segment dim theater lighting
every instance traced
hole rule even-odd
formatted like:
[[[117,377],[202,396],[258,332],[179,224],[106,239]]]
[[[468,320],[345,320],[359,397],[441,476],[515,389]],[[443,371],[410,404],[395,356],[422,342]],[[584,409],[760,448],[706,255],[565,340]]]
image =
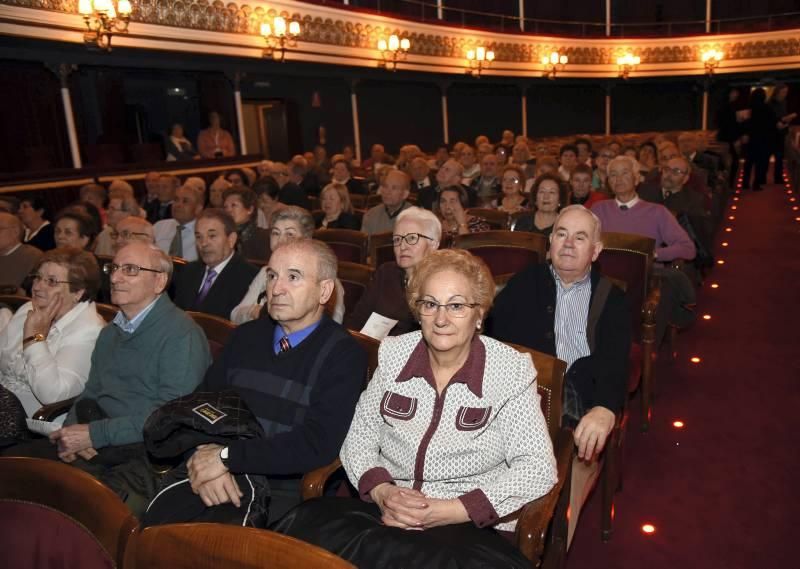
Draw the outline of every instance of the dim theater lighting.
[[[492,49],[488,49],[484,46],[478,46],[474,49],[469,49],[466,53],[467,65],[466,73],[476,78],[480,78],[482,71],[488,68],[495,59],[495,53]]]
[[[84,43],[90,48],[110,52],[112,37],[116,34],[127,34],[132,10],[132,6],[129,0],[118,0],[115,9],[114,0],[79,0],[78,5],[79,14],[83,17],[87,30],[84,34]]]
[[[701,362],[701,358],[700,358],[696,356],[690,359],[691,362],[697,364]]]
[[[656,529],[654,525],[650,524],[645,524],[641,526],[641,530],[644,534],[649,535],[655,533]]]
[[[710,285],[711,287],[711,288],[715,289],[719,288],[719,284],[715,283],[714,283]]]
[[[706,314],[702,316],[704,320],[709,320],[711,319],[711,315],[707,314]]]
[[[684,427],[684,422],[680,420],[676,420],[672,422],[674,428],[680,429]]]
[[[393,33],[388,39],[381,38],[378,42],[378,49],[381,54],[382,60],[378,62],[378,68],[389,69],[396,72],[398,62],[405,59],[410,48],[410,40],[407,38],[402,38]]]
[[[277,16],[273,18],[271,23],[267,22],[263,22],[260,27],[260,32],[266,43],[266,47],[263,51],[263,57],[272,58],[277,61],[284,62],[286,50],[297,46],[297,39],[301,33],[300,22],[293,20],[287,21],[283,16]]]
[[[721,259],[717,261],[717,264],[721,265],[725,264],[725,261]]]
[[[563,71],[569,60],[568,55],[553,50],[549,55],[542,55],[541,59],[541,63],[543,66],[543,77],[550,79],[555,79],[558,72]]]

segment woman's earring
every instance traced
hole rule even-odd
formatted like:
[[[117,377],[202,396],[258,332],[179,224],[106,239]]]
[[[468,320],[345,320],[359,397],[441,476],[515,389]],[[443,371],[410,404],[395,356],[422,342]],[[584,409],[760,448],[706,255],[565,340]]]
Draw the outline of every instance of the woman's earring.
[[[476,325],[476,329],[480,329],[481,328],[481,324],[482,324],[480,320],[478,321],[477,321]]]

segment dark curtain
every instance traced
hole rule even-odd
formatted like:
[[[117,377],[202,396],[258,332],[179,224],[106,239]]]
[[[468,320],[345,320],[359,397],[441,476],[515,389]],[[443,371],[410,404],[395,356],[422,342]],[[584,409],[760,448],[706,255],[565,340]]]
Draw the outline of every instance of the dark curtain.
[[[448,106],[450,142],[454,143],[461,140],[472,143],[476,136],[483,134],[493,141],[500,140],[503,130],[510,129],[517,134],[521,134],[521,94],[517,86],[485,83],[489,78],[484,78],[472,82],[455,84],[448,90]]]
[[[590,134],[604,132],[605,90],[595,85],[560,85],[556,81],[546,84],[538,84],[530,87],[527,92],[527,105],[528,133],[530,137],[553,136],[582,133]]]
[[[672,81],[668,82],[638,83],[625,83],[616,85],[611,92],[612,102],[612,133],[628,133],[652,131],[667,131],[699,129],[701,125],[702,101],[702,89],[697,83],[686,81]]]
[[[60,90],[60,80],[41,64],[1,61],[0,65],[3,87],[0,91],[0,121],[4,127],[0,131],[0,172],[6,173],[71,167],[71,161]]]

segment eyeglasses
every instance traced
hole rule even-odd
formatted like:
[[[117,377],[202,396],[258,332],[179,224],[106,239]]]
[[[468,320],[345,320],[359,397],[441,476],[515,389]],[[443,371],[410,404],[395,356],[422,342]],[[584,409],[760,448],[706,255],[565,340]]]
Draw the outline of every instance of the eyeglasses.
[[[666,173],[668,172],[673,174],[677,176],[683,176],[687,174],[688,172],[687,170],[683,170],[679,168],[675,167],[671,167],[665,166],[663,167],[662,168],[662,172]]]
[[[420,238],[426,239],[433,242],[433,239],[425,235],[417,233],[409,233],[405,235],[398,235],[396,234],[392,236],[392,242],[394,247],[399,247],[404,240],[408,245],[412,246],[418,243]]]
[[[163,273],[164,271],[143,267],[133,264],[126,264],[120,265],[113,263],[106,263],[103,267],[103,272],[108,275],[111,275],[120,269],[124,275],[133,277],[138,275],[140,271],[144,271],[156,273]]]
[[[476,303],[454,303],[442,304],[429,300],[416,300],[416,305],[420,315],[425,316],[431,316],[438,313],[439,308],[445,308],[448,315],[458,318],[462,318],[466,316],[468,312],[468,309],[472,309],[480,305]]]
[[[134,236],[145,237],[149,237],[148,233],[138,232],[134,232],[126,230],[120,231],[122,232],[111,231],[110,234],[111,239],[115,241],[120,238],[127,240],[133,238]]]
[[[54,277],[46,277],[38,274],[30,275],[33,283],[44,282],[47,286],[51,288],[55,287],[60,284],[73,284],[73,281],[66,281],[58,280]]]

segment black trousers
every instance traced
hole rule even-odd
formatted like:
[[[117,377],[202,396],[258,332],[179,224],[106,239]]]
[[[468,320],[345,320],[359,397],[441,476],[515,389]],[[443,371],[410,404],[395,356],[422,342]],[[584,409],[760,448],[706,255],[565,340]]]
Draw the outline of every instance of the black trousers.
[[[756,143],[750,142],[747,148],[743,179],[744,187],[751,187],[754,189],[759,189],[766,184],[767,173],[769,165],[769,159],[772,153],[772,149],[770,145],[762,143]],[[752,169],[755,168],[755,176],[752,185],[750,181]]]
[[[529,568],[531,564],[516,547],[494,530],[487,528],[481,529],[470,523],[442,526],[422,531],[406,530],[382,525],[379,507],[357,499],[339,498],[320,498],[305,502],[290,512],[270,529],[319,546],[349,561],[361,569],[410,569],[433,568],[440,569]]]

